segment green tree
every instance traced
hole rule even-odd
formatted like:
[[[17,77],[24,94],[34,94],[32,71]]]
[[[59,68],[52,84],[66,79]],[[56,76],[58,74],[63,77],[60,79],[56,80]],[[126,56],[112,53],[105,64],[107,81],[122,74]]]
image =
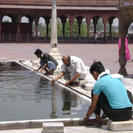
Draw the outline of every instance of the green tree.
[[[73,33],[73,37],[77,37],[78,35],[78,26],[77,19],[74,19],[74,22],[72,28],[73,28],[72,33]]]
[[[117,27],[113,26],[112,27],[112,37],[114,37],[118,38],[119,36],[119,32],[116,30],[118,30]]]
[[[104,30],[104,26],[102,18],[100,18],[99,17],[98,22],[96,27],[97,31],[103,31]]]
[[[85,20],[83,20],[81,26],[81,37],[87,37],[87,25]]]
[[[48,28],[49,34],[48,32],[48,37],[51,37],[51,20],[48,27]]]
[[[57,27],[58,37],[62,37],[62,24],[60,19],[58,19],[57,22]]]
[[[65,25],[65,37],[70,37],[70,26],[68,18]]]
[[[38,28],[39,34],[40,32],[40,37],[45,37],[46,35],[46,26],[42,25],[44,24],[39,23]]]

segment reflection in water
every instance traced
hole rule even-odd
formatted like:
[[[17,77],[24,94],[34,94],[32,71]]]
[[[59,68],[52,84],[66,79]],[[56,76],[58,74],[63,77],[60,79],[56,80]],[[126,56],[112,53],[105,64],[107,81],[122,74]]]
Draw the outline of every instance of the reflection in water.
[[[9,63],[5,62],[0,62],[0,72],[3,71],[10,70],[11,71],[16,70],[14,71],[25,70],[27,69],[21,66],[15,62],[7,62]]]
[[[35,98],[36,102],[41,103],[42,101],[42,100],[50,98],[48,97],[52,95],[52,88],[49,81],[46,79],[42,77],[39,77],[39,80],[38,78],[35,85],[35,89],[34,89],[36,97]]]
[[[71,93],[65,90],[62,91],[63,97],[63,106],[62,110],[65,111],[69,111],[71,107]]]
[[[51,87],[48,80],[42,77],[40,77],[40,81],[38,83],[38,88],[43,89],[43,88],[46,89],[50,89]]]
[[[52,92],[52,96],[51,99],[52,97],[51,101],[52,99],[51,104],[51,108],[52,106],[51,112],[51,116],[50,114],[51,118],[57,118],[57,111],[56,107],[57,109],[56,104],[56,90],[57,89],[53,88]]]
[[[63,97],[63,106],[62,110],[64,115],[69,115],[70,114],[71,102],[71,93],[65,90],[62,91]]]
[[[37,102],[42,102],[40,101],[44,99],[44,96],[46,98],[49,94],[51,96],[51,100],[48,101],[51,101],[51,115],[50,113],[51,118],[57,118],[56,105],[56,101],[57,97],[56,96],[57,90],[50,85],[50,81],[49,81],[46,79],[42,77],[40,77],[40,81],[39,79],[37,86],[38,85],[35,90],[36,96],[37,96],[36,99]],[[45,94],[47,95],[44,95]]]
[[[0,121],[20,120],[35,119],[39,119],[58,118],[79,117],[84,116],[88,107],[89,106],[87,102],[80,98],[79,98],[70,92],[61,88],[54,88],[51,86],[49,81],[39,76],[33,72],[13,63],[0,63],[0,103],[1,107],[0,112]],[[68,112],[66,116],[66,111]]]
[[[76,107],[77,106],[76,99],[77,101],[76,96],[73,96],[72,93],[64,89],[62,92],[63,98],[63,106],[62,110],[64,115],[66,115],[70,114],[71,107]]]

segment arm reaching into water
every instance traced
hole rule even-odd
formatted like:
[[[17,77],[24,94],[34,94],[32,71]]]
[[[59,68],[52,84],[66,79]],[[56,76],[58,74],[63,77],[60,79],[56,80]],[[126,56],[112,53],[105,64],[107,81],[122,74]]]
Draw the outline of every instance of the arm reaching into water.
[[[80,74],[81,73],[76,73],[73,77],[73,78],[64,84],[67,86],[69,86],[69,84],[73,82],[78,78],[79,78]]]
[[[50,82],[52,83],[50,84],[54,84],[55,82],[56,81],[62,77],[62,76],[66,73],[62,72]]]

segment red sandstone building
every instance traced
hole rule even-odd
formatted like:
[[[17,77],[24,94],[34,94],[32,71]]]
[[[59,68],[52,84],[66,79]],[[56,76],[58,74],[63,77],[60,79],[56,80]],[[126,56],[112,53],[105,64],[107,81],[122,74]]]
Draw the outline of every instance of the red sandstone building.
[[[48,37],[49,29],[48,27],[50,22],[51,16],[51,0],[0,0],[0,41],[3,42],[7,41],[8,42],[13,42],[11,41],[20,42],[35,42],[33,41],[40,42],[49,41]],[[106,37],[106,24],[108,23],[110,28],[109,29],[109,36],[112,37],[111,28],[114,18],[118,18],[118,10],[117,8],[120,4],[120,0],[56,0],[57,2],[57,12],[58,18],[60,18],[62,25],[62,29],[63,37],[61,38],[65,38],[65,26],[66,20],[68,20],[70,25],[70,36],[68,39],[71,43],[73,39],[72,32],[72,26],[74,22],[74,19],[77,19],[78,27],[78,40],[80,37],[80,32],[81,24],[83,19],[86,20],[87,28],[87,35],[86,40],[89,41],[90,39],[89,33],[90,29],[90,23],[91,19],[93,20],[94,28],[94,37],[96,33],[96,26],[99,18],[102,18],[104,27],[104,30],[103,35],[105,39]],[[45,37],[40,39],[38,35],[38,28],[39,18],[43,17],[45,21],[46,25],[46,35]],[[4,16],[8,16],[11,18],[11,22],[3,22],[3,18]],[[30,21],[27,23],[22,23],[21,20],[23,16],[27,17]],[[35,34],[33,37],[32,28],[33,22],[35,25]],[[61,41],[65,41],[65,39],[63,40]]]

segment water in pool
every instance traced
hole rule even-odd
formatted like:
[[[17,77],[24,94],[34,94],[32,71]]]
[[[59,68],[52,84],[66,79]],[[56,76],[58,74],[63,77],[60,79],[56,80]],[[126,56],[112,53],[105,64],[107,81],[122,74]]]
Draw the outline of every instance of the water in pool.
[[[4,121],[25,120],[41,119],[58,118],[66,118],[83,117],[85,114],[88,108],[89,104],[89,102],[83,99],[78,97],[70,92],[64,89],[60,88],[54,88],[51,86],[49,81],[39,76],[33,72],[29,70],[28,70],[14,62],[10,62],[6,63],[0,63],[0,121]]]

